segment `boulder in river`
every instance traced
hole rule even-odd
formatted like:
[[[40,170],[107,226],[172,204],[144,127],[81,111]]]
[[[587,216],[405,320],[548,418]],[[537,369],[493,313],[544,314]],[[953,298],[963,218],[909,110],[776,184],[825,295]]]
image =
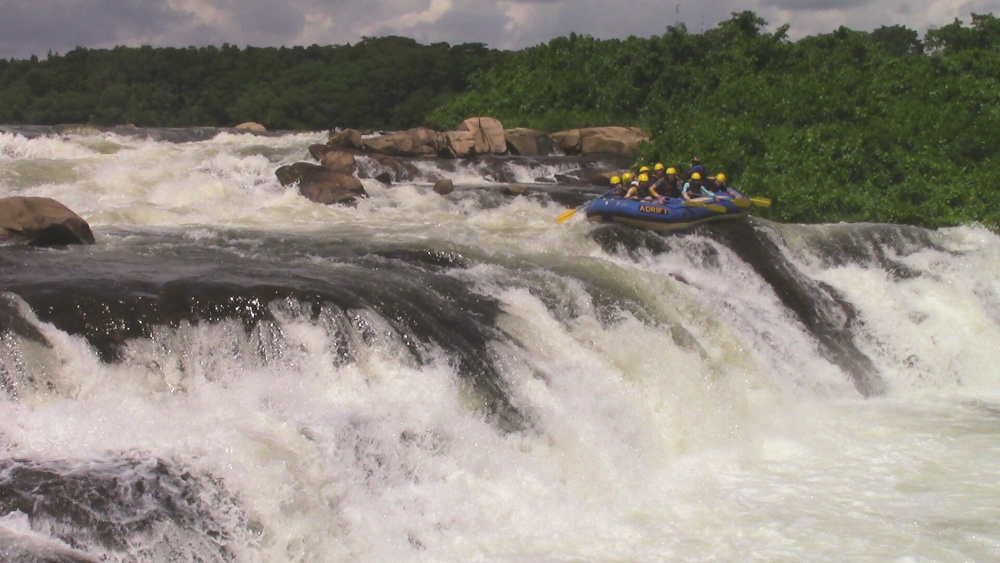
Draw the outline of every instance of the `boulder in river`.
[[[549,136],[556,144],[562,150],[567,154],[577,154],[586,156],[611,155],[634,157],[638,150],[638,146],[640,142],[649,140],[649,135],[640,128],[634,127],[609,126],[574,129],[553,133]]]
[[[353,203],[358,197],[368,197],[361,182],[357,177],[350,174],[333,171],[323,166],[302,162],[277,168],[275,173],[280,183],[284,185],[298,184],[299,193],[311,201],[324,204],[344,204]]]
[[[93,244],[95,239],[88,223],[78,215],[61,203],[51,198],[14,196],[0,199],[0,242],[19,242],[39,246],[55,246],[73,244]]]

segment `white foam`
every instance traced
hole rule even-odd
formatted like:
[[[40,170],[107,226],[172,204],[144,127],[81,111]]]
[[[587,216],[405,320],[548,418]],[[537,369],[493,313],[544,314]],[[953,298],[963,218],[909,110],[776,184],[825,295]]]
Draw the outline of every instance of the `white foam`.
[[[0,400],[3,450],[6,457],[80,459],[115,451],[177,460],[221,479],[262,532],[235,531],[235,557],[246,561],[385,560],[771,560],[996,559],[1000,494],[1000,391],[996,375],[1000,318],[998,238],[978,226],[944,230],[937,235],[946,250],[925,249],[895,258],[921,274],[895,280],[875,264],[822,265],[805,245],[786,253],[806,274],[840,291],[859,313],[858,342],[890,384],[888,397],[862,401],[848,377],[822,356],[813,339],[750,266],[709,238],[696,235],[664,239],[668,252],[630,257],[609,255],[589,237],[591,227],[578,219],[557,226],[558,208],[520,197],[488,209],[473,199],[441,196],[419,181],[387,187],[365,182],[372,197],[353,208],[314,205],[274,181],[272,167],[302,158],[289,147],[307,140],[233,135],[178,145],[114,138],[127,147],[110,155],[71,147],[78,181],[29,188],[82,207],[85,217],[106,228],[140,225],[150,233],[184,231],[193,243],[219,244],[217,233],[227,228],[333,230],[362,240],[455,251],[471,264],[449,272],[501,306],[497,327],[506,336],[486,344],[514,403],[530,420],[527,430],[509,434],[490,421],[444,351],[428,349],[429,363],[417,363],[392,323],[368,311],[347,311],[356,358],[339,358],[337,312],[312,313],[294,303],[273,306],[275,321],[247,335],[239,322],[183,324],[128,343],[122,364],[103,364],[85,342],[29,317],[54,345],[51,350],[10,338],[0,343],[0,359],[22,376],[19,400]],[[2,525],[18,533],[19,515]],[[22,379],[29,374],[41,379],[34,388]],[[252,145],[271,147],[277,153],[249,150]]]

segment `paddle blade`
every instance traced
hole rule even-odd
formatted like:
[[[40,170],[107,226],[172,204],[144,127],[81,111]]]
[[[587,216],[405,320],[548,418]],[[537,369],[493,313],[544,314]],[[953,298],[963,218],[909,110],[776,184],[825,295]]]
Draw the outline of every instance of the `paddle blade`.
[[[579,209],[571,209],[562,213],[556,218],[556,222],[560,224],[565,222],[569,220]]]
[[[750,202],[754,205],[762,207],[771,207],[771,201],[769,198],[761,197],[750,198]]]
[[[734,198],[730,200],[736,206],[744,208],[750,207],[753,204],[750,200],[742,198]]]
[[[727,211],[725,207],[719,205],[707,203],[700,201],[685,200],[683,204],[687,206],[698,207],[705,207],[714,212],[720,213],[724,213]]]

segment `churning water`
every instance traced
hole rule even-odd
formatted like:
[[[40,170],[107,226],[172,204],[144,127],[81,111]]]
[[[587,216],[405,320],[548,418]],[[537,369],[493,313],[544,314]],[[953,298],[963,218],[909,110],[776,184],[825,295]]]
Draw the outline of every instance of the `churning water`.
[[[505,176],[530,185],[527,196],[507,196],[473,164],[422,162],[418,179],[389,186],[365,179],[370,197],[355,207],[323,207],[276,183],[274,169],[305,158],[308,144],[325,141],[322,133],[261,136],[211,131],[54,132],[0,131],[0,195],[52,196],[83,216],[95,230],[96,246],[51,249],[0,246],[0,559],[16,561],[984,561],[1000,557],[1000,238],[977,225],[937,231],[890,225],[781,225],[755,218],[668,236],[586,223],[581,216],[559,226],[554,216],[600,192],[561,185],[555,177],[586,163],[507,160]],[[429,187],[440,176],[454,179],[457,191],[442,197]]]

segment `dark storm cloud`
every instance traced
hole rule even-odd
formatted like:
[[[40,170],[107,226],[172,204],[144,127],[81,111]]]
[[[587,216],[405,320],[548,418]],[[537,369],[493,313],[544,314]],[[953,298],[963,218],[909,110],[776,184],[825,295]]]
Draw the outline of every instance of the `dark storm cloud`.
[[[65,52],[77,46],[106,47],[127,42],[145,42],[154,43],[167,32],[188,25],[194,28],[198,27],[191,14],[174,11],[165,0],[31,0],[15,1],[1,0],[0,5],[0,56],[7,57],[37,54],[43,55],[49,51]]]

